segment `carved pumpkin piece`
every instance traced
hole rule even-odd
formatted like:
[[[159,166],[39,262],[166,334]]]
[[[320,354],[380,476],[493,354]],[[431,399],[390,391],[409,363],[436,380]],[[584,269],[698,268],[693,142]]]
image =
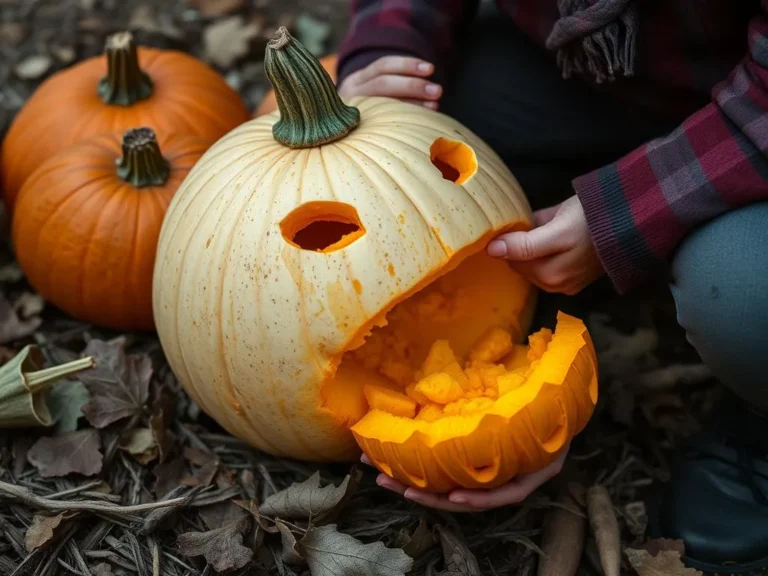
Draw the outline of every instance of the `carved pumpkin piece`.
[[[431,110],[387,98],[355,98],[343,103],[321,65],[282,28],[268,47],[264,64],[281,110],[243,124],[216,143],[195,166],[172,200],[161,232],[153,281],[153,308],[161,344],[176,375],[199,406],[233,434],[272,454],[314,461],[354,461],[363,449],[378,467],[406,484],[437,492],[457,487],[495,486],[547,464],[588,421],[596,399],[596,358],[583,323],[562,314],[553,333],[544,329],[528,337],[536,294],[535,288],[505,262],[485,255],[485,247],[498,233],[532,226],[531,209],[515,178],[489,146],[456,121]]]

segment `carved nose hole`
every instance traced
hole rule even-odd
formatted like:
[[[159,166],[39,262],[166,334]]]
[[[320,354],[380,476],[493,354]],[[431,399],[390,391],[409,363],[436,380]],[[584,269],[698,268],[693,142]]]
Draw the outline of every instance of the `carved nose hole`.
[[[341,249],[349,245],[364,235],[366,231],[360,220],[355,208],[348,204],[330,201],[314,201],[301,205],[286,216],[280,224],[281,233],[284,239],[294,246],[303,250],[327,253]]]
[[[434,141],[430,148],[430,157],[433,164],[441,173],[444,179],[448,180],[460,185],[466,183],[476,172],[478,168],[477,159],[474,150],[465,143],[441,137]]]

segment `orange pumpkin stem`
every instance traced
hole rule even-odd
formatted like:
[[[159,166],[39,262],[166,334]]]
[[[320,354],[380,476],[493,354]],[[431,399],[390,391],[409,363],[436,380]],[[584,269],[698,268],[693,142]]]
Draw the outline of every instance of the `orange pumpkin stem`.
[[[142,71],[139,65],[138,51],[131,32],[122,32],[111,36],[107,39],[105,50],[107,61],[107,75],[100,81],[98,89],[99,95],[103,102],[110,105],[130,106],[139,101],[150,97],[153,90],[153,83],[149,76]]]
[[[122,143],[123,155],[117,162],[117,175],[137,188],[164,185],[170,173],[170,164],[161,152],[154,133],[149,127],[131,129],[125,132]]]

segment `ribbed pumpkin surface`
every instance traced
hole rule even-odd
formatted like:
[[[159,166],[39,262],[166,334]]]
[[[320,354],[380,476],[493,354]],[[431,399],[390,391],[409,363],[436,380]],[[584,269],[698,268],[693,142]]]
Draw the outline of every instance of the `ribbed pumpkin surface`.
[[[216,140],[249,117],[247,109],[239,95],[226,84],[222,77],[204,63],[182,52],[139,47],[138,51],[139,65],[153,83],[152,95],[128,106],[104,104],[98,93],[99,82],[107,72],[107,61],[104,56],[94,57],[56,74],[44,82],[30,98],[14,120],[3,143],[0,159],[0,178],[7,207],[13,209],[18,192],[31,173],[53,154],[85,139],[104,134],[119,133],[138,126],[150,126],[160,137],[176,133],[196,135],[211,140]]]
[[[345,418],[347,397],[329,398],[335,371],[345,351],[359,346],[375,324],[382,324],[386,312],[474,253],[482,252],[488,240],[503,230],[531,226],[531,210],[519,186],[497,155],[471,132],[445,115],[384,98],[358,98],[347,102],[359,108],[362,122],[342,140],[314,148],[290,149],[275,142],[272,132],[277,113],[248,122],[225,136],[201,158],[173,199],[161,231],[154,280],[154,310],[159,336],[171,366],[198,404],[229,431],[270,453],[310,460],[337,460],[355,457],[359,451]],[[512,331],[520,338],[527,332],[533,300],[530,286],[510,270],[502,301]],[[456,167],[455,174],[431,160],[430,150],[441,137],[447,160]],[[452,155],[451,143],[465,143],[475,154]]]

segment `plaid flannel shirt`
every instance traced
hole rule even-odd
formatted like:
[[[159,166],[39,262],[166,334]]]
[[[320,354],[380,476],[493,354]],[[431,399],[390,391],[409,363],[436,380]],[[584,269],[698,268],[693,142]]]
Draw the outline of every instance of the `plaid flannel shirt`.
[[[614,162],[574,179],[572,185],[581,201],[598,255],[618,291],[626,292],[653,273],[661,272],[680,241],[694,228],[727,211],[768,198],[768,0],[644,0],[636,4],[641,27],[634,78],[619,79],[604,89],[615,91],[617,96],[672,112],[685,119],[674,131],[651,141]],[[339,80],[386,54],[414,55],[436,64],[435,81],[444,82],[465,26],[475,17],[477,0],[353,0],[352,21],[339,55]],[[542,47],[558,15],[556,0],[498,0],[501,10],[525,33]]]

